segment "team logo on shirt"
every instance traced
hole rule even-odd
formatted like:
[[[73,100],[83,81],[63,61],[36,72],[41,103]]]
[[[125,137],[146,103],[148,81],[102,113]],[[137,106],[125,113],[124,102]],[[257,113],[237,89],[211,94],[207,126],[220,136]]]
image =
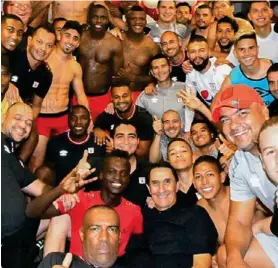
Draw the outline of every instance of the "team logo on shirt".
[[[213,99],[211,95],[208,90],[204,89],[200,91],[200,94],[203,99],[207,102],[211,103]]]
[[[153,103],[157,103],[158,101],[158,99],[156,98],[152,98],[151,101]]]
[[[31,86],[34,88],[38,88],[39,84],[38,82],[34,81],[33,85]]]
[[[13,82],[17,82],[18,80],[18,76],[15,76],[15,75],[11,77],[11,81]]]
[[[172,81],[175,82],[179,81],[178,80],[178,78],[176,77],[172,77]]]
[[[146,181],[145,177],[139,177],[139,184],[145,184],[146,182]]]
[[[88,153],[90,154],[94,154],[94,147],[90,147],[89,149],[88,147]]]
[[[114,128],[114,124],[110,126],[110,129],[113,130]]]
[[[8,153],[10,154],[11,153],[9,147],[6,145],[4,145],[4,150]]]
[[[64,156],[63,157],[67,156],[68,152],[69,151],[63,150],[62,150],[59,152],[60,156]]]

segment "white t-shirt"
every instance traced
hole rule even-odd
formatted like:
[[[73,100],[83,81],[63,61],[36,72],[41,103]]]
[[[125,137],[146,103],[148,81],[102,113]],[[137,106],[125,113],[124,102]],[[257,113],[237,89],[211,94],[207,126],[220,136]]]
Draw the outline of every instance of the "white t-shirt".
[[[274,30],[274,24],[271,25],[272,29],[271,32],[266,38],[262,38],[257,35],[256,34],[257,41],[259,48],[259,53],[258,57],[260,58],[264,58],[269,59],[274,63],[278,63],[278,35]],[[235,66],[236,66],[240,65],[237,59],[234,54],[234,45],[226,59],[230,62]]]
[[[215,66],[215,63],[217,59],[214,57],[209,59],[211,63],[211,66],[207,72],[203,73],[194,70],[186,75],[186,84],[189,88],[193,86],[194,88],[204,100],[208,105],[210,105],[213,99],[213,98],[220,89],[223,82],[226,76],[229,75],[232,69],[229,65],[223,64],[224,65]]]

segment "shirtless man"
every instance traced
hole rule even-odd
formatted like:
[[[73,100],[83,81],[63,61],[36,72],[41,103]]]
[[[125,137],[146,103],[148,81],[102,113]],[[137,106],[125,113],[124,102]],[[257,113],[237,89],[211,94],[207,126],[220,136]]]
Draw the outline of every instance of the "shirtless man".
[[[116,75],[123,63],[122,47],[121,42],[108,32],[106,31],[109,22],[108,17],[108,12],[104,6],[100,5],[95,5],[92,3],[88,9],[88,21],[89,29],[83,33],[80,44],[80,61],[83,71],[83,80],[85,91],[88,97],[91,114],[93,120],[101,113],[110,101],[110,92],[108,92],[112,81],[112,75]]]
[[[80,64],[73,58],[72,53],[79,45],[82,32],[81,25],[75,21],[67,21],[62,29],[60,37],[56,47],[47,60],[50,67],[53,73],[53,78],[51,86],[43,101],[40,113],[37,119],[37,128],[39,136],[39,141],[31,160],[31,167],[34,172],[39,166],[41,166],[44,160],[47,143],[50,137],[54,134],[60,134],[68,129],[68,118],[69,90],[71,82],[79,104],[88,107],[88,101],[84,91],[82,79],[82,70]]]
[[[118,73],[119,77],[129,83],[132,91],[137,91],[142,91],[146,85],[152,81],[152,77],[148,74],[149,72],[149,65],[150,61],[159,51],[158,45],[153,42],[150,37],[149,37],[144,34],[144,28],[146,25],[146,14],[142,8],[138,6],[133,6],[128,12],[126,16],[128,27],[128,31],[123,36],[124,69],[122,67]],[[140,93],[138,92],[137,97]]]

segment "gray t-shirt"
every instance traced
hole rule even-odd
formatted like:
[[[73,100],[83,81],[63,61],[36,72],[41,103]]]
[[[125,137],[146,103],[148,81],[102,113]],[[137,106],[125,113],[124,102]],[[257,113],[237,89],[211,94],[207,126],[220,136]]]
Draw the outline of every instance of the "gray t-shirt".
[[[160,120],[164,112],[168,110],[173,110],[177,111],[180,115],[181,119],[184,123],[184,128],[185,132],[189,132],[191,127],[192,122],[194,117],[194,111],[184,107],[183,103],[181,99],[177,97],[177,93],[183,88],[185,88],[185,83],[179,82],[173,82],[170,88],[159,88],[158,85],[156,86],[157,90],[157,95],[147,95],[143,92],[139,95],[136,101],[136,105],[144,108],[153,116],[157,116]]]
[[[239,149],[235,154],[231,162],[229,173],[230,182],[231,190],[231,201],[246,201],[256,197],[267,207],[273,212],[274,208],[274,195],[276,188],[274,184],[269,180],[263,168],[260,158],[248,152],[245,152]]]
[[[160,39],[162,34],[167,31],[171,31],[176,33],[181,39],[185,39],[186,37],[190,35],[191,31],[190,27],[188,27],[182,24],[176,23],[171,24],[169,28],[161,28],[158,24],[157,22],[154,22],[147,24],[147,26],[151,30],[149,35],[152,40],[156,43],[160,45]]]

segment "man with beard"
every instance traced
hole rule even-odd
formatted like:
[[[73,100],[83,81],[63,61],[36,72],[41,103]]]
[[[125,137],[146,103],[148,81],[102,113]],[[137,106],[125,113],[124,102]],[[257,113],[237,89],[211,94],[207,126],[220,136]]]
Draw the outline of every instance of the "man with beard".
[[[184,24],[182,25],[189,26],[190,24],[190,23],[192,16],[192,9],[190,5],[186,2],[179,2],[176,7],[177,11],[176,12],[176,17],[177,23]]]
[[[209,58],[209,49],[207,41],[203,36],[195,35],[190,41],[188,45],[187,51],[187,55],[192,66],[193,66],[193,70],[187,74],[187,78],[186,83],[189,87],[193,87],[198,93],[201,99],[205,101],[208,106],[210,105],[216,93],[219,91],[224,80],[229,74],[231,71],[231,67],[225,64],[219,66],[215,66],[216,58]]]
[[[109,21],[108,16],[108,12],[104,6],[91,3],[88,10],[87,22],[89,26],[88,30],[84,32],[81,39],[79,52],[80,52],[79,59],[83,72],[83,80],[85,92],[88,97],[90,111],[93,121],[105,108],[110,100],[110,94],[109,89],[112,80],[112,76],[117,74],[120,68],[123,64],[122,46],[120,41],[107,31]],[[76,104],[76,98],[72,101]]]
[[[6,14],[2,16],[1,21],[1,53],[2,55],[15,50],[16,48],[20,43],[22,39],[24,27],[23,29],[23,23],[20,18],[14,15],[10,14]]]
[[[119,70],[118,74],[118,78],[124,81],[129,84],[129,88],[133,91],[137,91],[135,95],[134,94],[135,99],[146,86],[153,80],[149,73],[149,65],[150,61],[159,51],[158,45],[153,42],[150,37],[144,34],[144,28],[146,25],[146,14],[143,9],[139,6],[133,6],[127,13],[126,17],[128,26],[128,30],[123,36],[123,41],[124,67]]]
[[[95,122],[94,132],[96,141],[98,145],[104,145],[106,141],[108,134],[105,133],[105,131],[111,132],[114,128],[115,125],[123,121],[123,120],[127,120],[136,126],[138,133],[138,137],[140,140],[138,147],[136,151],[136,156],[143,157],[148,155],[150,145],[153,138],[152,119],[151,115],[144,109],[138,106],[133,104],[132,92],[127,84],[119,84],[111,87],[111,100],[113,104],[115,112],[114,114],[111,114],[104,112],[98,116]]]
[[[270,66],[267,72],[267,78],[269,85],[270,90],[272,95],[274,96],[275,100],[268,106],[269,112],[270,117],[277,116],[278,116],[278,63],[274,63],[274,64]]]
[[[90,164],[98,170],[101,160],[105,153],[105,148],[97,145],[94,140],[94,134],[92,133],[88,134],[88,130],[90,123],[90,115],[88,109],[80,104],[72,107],[69,113],[68,120],[69,131],[55,136],[51,137],[48,143],[45,158],[44,165],[38,168],[36,174],[47,183],[54,186],[59,184],[66,174],[76,166],[83,155],[85,150],[87,150]]]
[[[174,110],[167,110],[163,115],[160,121],[156,116],[154,117],[153,128],[155,133],[155,137],[150,148],[150,154],[149,158],[151,163],[157,163],[162,160],[167,161],[167,152],[168,144],[172,139],[176,138],[180,138],[184,136],[184,125],[180,117],[179,113]]]
[[[253,262],[248,264],[252,267],[269,267],[278,266],[277,252],[278,248],[278,238],[269,236],[262,233],[256,234],[253,240],[252,229],[252,223],[257,197],[272,213],[274,208],[274,196],[276,189],[275,185],[270,182],[264,170],[259,156],[258,141],[258,136],[263,123],[269,118],[268,114],[268,110],[258,92],[254,89],[245,85],[233,85],[226,88],[215,97],[215,101],[212,107],[212,115],[214,122],[222,121],[223,131],[226,137],[238,147],[230,165],[229,173],[231,193],[231,199],[228,223],[225,236],[225,245],[220,247],[218,254],[218,259],[220,267],[248,267],[246,263],[247,251],[253,249],[255,252],[252,258]]]
[[[62,29],[59,40],[55,48],[47,60],[48,65],[53,73],[53,80],[49,90],[43,101],[40,113],[36,121],[36,125],[39,136],[39,141],[31,159],[31,169],[34,171],[43,164],[47,144],[50,137],[54,135],[63,133],[64,131],[68,130],[68,116],[69,92],[71,83],[79,104],[88,107],[88,101],[84,91],[82,79],[82,70],[80,65],[74,58],[72,54],[79,45],[82,32],[82,29],[79,23],[74,21],[67,21]]]

